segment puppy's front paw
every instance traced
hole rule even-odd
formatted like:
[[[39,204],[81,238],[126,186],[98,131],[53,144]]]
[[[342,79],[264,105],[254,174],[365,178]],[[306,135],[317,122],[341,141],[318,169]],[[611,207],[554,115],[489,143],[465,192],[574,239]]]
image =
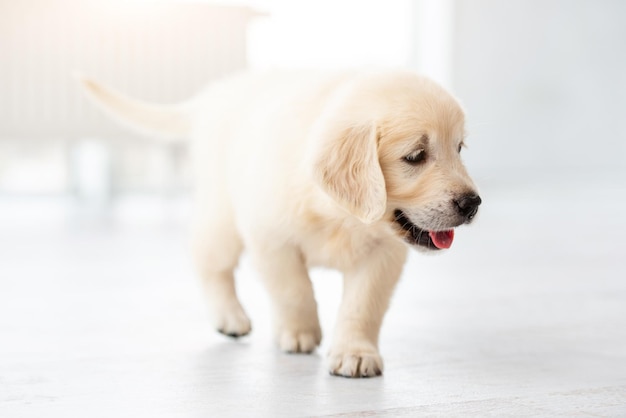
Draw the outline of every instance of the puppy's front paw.
[[[334,375],[349,377],[371,377],[381,375],[383,370],[383,361],[376,348],[371,343],[349,343],[334,346],[331,350],[328,356],[329,366],[329,372]]]
[[[320,344],[322,335],[319,325],[314,326],[297,328],[283,328],[278,331],[277,336],[279,346],[281,350],[291,353],[311,353]]]

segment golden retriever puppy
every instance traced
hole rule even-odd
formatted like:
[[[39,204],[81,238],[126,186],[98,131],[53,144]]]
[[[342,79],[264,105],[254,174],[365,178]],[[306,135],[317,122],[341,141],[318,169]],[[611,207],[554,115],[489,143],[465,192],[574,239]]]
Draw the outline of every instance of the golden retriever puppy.
[[[437,251],[451,247],[455,227],[472,222],[481,200],[460,158],[464,135],[464,113],[455,99],[434,82],[409,72],[319,74],[310,72],[281,72],[238,75],[213,84],[195,98],[178,106],[159,106],[138,102],[88,80],[82,80],[88,94],[115,116],[139,128],[169,138],[190,137],[195,179],[194,255],[208,295],[216,329],[234,338],[250,333],[251,323],[236,294],[233,273],[244,247],[249,254],[273,302],[276,341],[283,351],[309,353],[319,345],[322,337],[313,290],[307,270],[314,265],[337,269],[344,275],[344,290],[335,333],[328,356],[330,373],[350,377],[380,376],[384,366],[377,345],[381,324],[410,247],[426,251]]]

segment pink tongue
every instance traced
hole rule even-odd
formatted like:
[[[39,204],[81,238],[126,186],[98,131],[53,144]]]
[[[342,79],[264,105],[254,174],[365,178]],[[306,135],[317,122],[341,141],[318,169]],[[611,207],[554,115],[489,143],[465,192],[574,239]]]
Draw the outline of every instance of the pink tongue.
[[[449,248],[452,244],[454,237],[454,230],[447,230],[445,231],[429,231],[429,235],[433,242],[436,247],[440,249],[445,249]]]

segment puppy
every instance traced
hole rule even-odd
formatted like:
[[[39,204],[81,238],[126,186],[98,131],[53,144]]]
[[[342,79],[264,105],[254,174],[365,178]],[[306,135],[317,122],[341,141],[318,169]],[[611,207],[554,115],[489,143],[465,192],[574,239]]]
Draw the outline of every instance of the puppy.
[[[195,214],[193,222],[193,250],[198,269],[207,289],[216,330],[234,338],[250,333],[251,323],[236,295],[233,273],[244,247],[262,278],[273,303],[276,342],[286,352],[309,353],[319,345],[322,337],[313,290],[307,270],[314,265],[337,269],[344,275],[344,290],[334,337],[328,356],[330,373],[348,377],[368,377],[382,374],[384,364],[377,348],[380,327],[395,286],[401,274],[408,247],[433,253],[451,247],[455,227],[472,222],[482,201],[460,158],[464,142],[464,113],[455,99],[434,82],[409,72],[318,74],[309,71],[237,75],[213,84],[190,101],[173,107],[140,103],[89,80],[81,80],[87,93],[114,116],[140,129],[168,138],[190,137],[195,180]]]

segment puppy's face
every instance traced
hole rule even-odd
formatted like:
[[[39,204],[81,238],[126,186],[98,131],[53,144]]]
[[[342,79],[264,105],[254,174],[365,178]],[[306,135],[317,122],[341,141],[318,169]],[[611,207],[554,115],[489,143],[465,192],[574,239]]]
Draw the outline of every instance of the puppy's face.
[[[385,182],[386,192],[386,212],[383,218],[389,222],[397,235],[418,249],[431,250],[447,249],[452,245],[455,227],[472,221],[476,214],[481,200],[472,181],[468,175],[461,160],[461,154],[464,144],[463,113],[456,103],[442,103],[431,101],[429,109],[422,109],[422,118],[410,118],[404,121],[396,121],[386,132],[383,124],[378,145],[379,162]],[[398,123],[403,124],[401,129],[397,128]]]
[[[385,222],[397,236],[416,248],[424,250],[439,250],[451,247],[455,227],[472,221],[476,214],[481,200],[461,160],[461,152],[464,146],[464,114],[456,100],[439,86],[428,80],[409,74],[367,80],[353,89],[333,112],[334,116],[322,121],[324,126],[321,130],[323,146],[315,164],[314,175],[321,187],[342,206],[365,223]]]

